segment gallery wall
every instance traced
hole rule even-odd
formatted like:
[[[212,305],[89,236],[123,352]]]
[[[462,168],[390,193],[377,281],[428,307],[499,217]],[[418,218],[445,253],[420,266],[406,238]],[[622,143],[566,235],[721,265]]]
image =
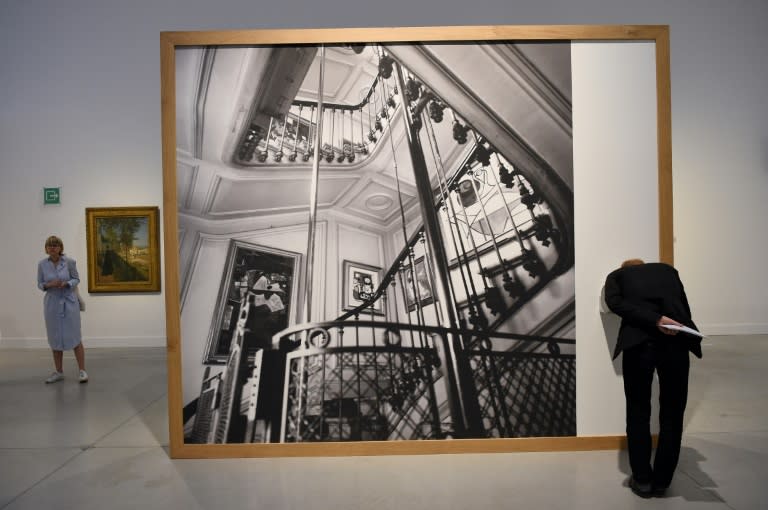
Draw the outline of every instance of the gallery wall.
[[[768,187],[768,156],[765,151],[768,107],[763,99],[768,67],[763,57],[768,38],[760,23],[768,13],[768,4],[760,0],[741,0],[725,4],[715,0],[648,1],[582,0],[481,0],[472,3],[399,0],[373,3],[360,10],[352,0],[324,1],[322,9],[308,9],[306,0],[284,0],[277,9],[242,0],[203,1],[175,0],[93,3],[88,1],[10,0],[0,5],[0,89],[4,106],[0,110],[0,234],[5,244],[3,282],[9,290],[0,297],[0,345],[44,345],[39,293],[34,286],[34,264],[42,255],[43,238],[55,232],[64,238],[67,249],[85,268],[85,206],[161,205],[159,70],[159,31],[248,28],[489,24],[669,24],[671,29],[672,103],[676,262],[687,284],[695,318],[708,334],[768,332],[765,316],[768,273],[752,269],[762,266],[768,240],[755,226],[768,207],[761,196]],[[90,296],[84,331],[91,342],[106,345],[162,345],[165,340],[162,294]],[[62,206],[41,206],[43,186],[62,186]]]
[[[675,261],[686,284],[695,320],[706,333],[767,333],[768,327],[764,312],[768,305],[768,272],[761,270],[768,240],[759,224],[768,212],[763,196],[768,188],[768,104],[763,100],[768,67],[763,55],[768,45],[768,35],[761,26],[768,17],[768,4],[762,0],[693,0],[632,2],[628,0],[477,0],[471,3],[401,0],[366,4],[365,9],[351,0],[329,0],[318,6],[305,0],[289,0],[267,6],[244,0],[140,0],[133,2],[70,0],[9,0],[0,4],[0,98],[0,236],[4,244],[2,281],[6,290],[0,298],[0,346],[45,346],[40,293],[35,287],[35,263],[43,256],[42,245],[47,234],[59,234],[85,274],[85,207],[100,206],[162,205],[160,121],[159,34],[163,30],[485,24],[669,24],[671,36],[672,122],[674,201]],[[89,308],[83,319],[87,345],[164,345],[164,296],[160,294],[86,295]],[[611,323],[601,321],[592,302],[604,274],[618,263],[609,243],[623,219],[623,207],[594,190],[597,199],[586,209],[616,219],[615,226],[607,226],[590,249],[601,256],[576,261],[588,270],[575,278],[589,289],[578,310],[603,337],[579,342],[602,342],[591,360],[604,368],[584,383],[583,356],[579,351],[580,417],[600,414],[591,401],[581,400],[592,383],[596,392],[617,373],[606,356],[605,331]],[[621,417],[613,416],[602,429],[596,418],[579,425],[580,433],[615,433]],[[62,206],[42,206],[42,187],[62,185]],[[617,172],[633,155],[611,154]],[[654,252],[649,243],[627,245],[642,254]],[[608,400],[621,399],[615,391]]]

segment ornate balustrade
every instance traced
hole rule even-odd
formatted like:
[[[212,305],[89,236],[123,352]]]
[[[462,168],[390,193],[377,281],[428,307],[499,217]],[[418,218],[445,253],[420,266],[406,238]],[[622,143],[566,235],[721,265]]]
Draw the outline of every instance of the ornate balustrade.
[[[361,101],[354,105],[325,103],[319,113],[317,101],[293,100],[287,115],[276,117],[272,116],[266,129],[256,124],[250,124],[242,135],[233,159],[235,163],[246,166],[254,166],[281,163],[308,163],[312,156],[318,124],[322,123],[321,157],[328,164],[349,164],[362,161],[371,153],[385,132],[400,103],[396,86],[378,74]]]
[[[418,439],[461,437],[520,437],[538,435],[575,435],[575,356],[561,352],[561,346],[573,346],[573,340],[495,333],[384,322],[352,320],[308,324],[288,329],[275,336],[274,343],[296,342],[300,347],[287,354],[287,371],[283,393],[282,442]],[[450,410],[474,407],[479,410],[466,418],[457,417]],[[533,351],[521,352],[512,349],[518,344],[529,344]],[[450,388],[466,387],[465,382],[475,391],[457,393]],[[468,405],[460,399],[472,399],[478,406]],[[461,419],[473,421],[468,428]],[[470,430],[481,431],[473,435]]]
[[[402,104],[402,96],[399,92],[393,73],[395,60],[378,46],[379,62],[378,73],[358,104],[324,103],[320,112],[316,101],[293,100],[287,114],[278,116],[269,116],[269,123],[263,126],[252,122],[243,130],[233,157],[233,163],[245,166],[257,166],[283,163],[294,164],[308,163],[313,154],[318,125],[322,123],[321,157],[328,164],[340,165],[363,161],[375,148],[378,143],[385,135],[390,122]],[[442,122],[445,109],[449,110],[453,118],[452,125],[453,138],[459,145],[467,142],[471,128],[461,122],[457,116],[438,96],[421,84],[412,74],[405,70],[409,77],[406,86],[406,98],[417,119],[422,111],[428,113],[433,124]],[[420,120],[416,128],[420,129],[423,124]]]
[[[493,329],[517,311],[551,281],[572,266],[572,247],[569,236],[563,235],[563,219],[557,217],[547,200],[501,155],[489,149],[481,141],[466,161],[450,177],[439,181],[440,193],[436,202],[447,244],[452,296],[460,312],[463,324],[482,329]],[[372,309],[385,309],[387,320],[424,325],[436,325],[441,323],[433,305],[434,272],[421,227],[407,241],[382,278],[379,286],[367,301],[356,308],[341,315],[337,320],[347,320]]]

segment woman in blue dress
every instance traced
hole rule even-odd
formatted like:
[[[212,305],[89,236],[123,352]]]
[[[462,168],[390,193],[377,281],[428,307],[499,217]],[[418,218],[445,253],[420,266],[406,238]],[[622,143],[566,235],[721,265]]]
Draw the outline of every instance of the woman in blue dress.
[[[49,255],[38,263],[37,278],[39,288],[45,292],[44,303],[44,315],[48,341],[53,353],[55,371],[44,381],[48,384],[60,381],[64,378],[62,366],[64,350],[73,350],[79,369],[78,381],[84,383],[88,381],[88,376],[85,370],[84,349],[81,339],[81,322],[79,302],[75,290],[80,281],[75,260],[64,255],[62,239],[51,235],[45,242],[45,251]]]

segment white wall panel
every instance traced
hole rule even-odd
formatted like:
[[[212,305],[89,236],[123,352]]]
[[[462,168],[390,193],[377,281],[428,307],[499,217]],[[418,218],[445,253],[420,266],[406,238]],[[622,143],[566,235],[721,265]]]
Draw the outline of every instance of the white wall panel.
[[[618,363],[611,362],[618,322],[616,316],[599,314],[600,293],[606,275],[625,259],[639,257],[649,261],[658,261],[658,211],[655,47],[653,43],[578,42],[572,45],[574,145],[575,213],[577,400],[577,431],[581,435],[622,434],[624,429],[624,398]]]

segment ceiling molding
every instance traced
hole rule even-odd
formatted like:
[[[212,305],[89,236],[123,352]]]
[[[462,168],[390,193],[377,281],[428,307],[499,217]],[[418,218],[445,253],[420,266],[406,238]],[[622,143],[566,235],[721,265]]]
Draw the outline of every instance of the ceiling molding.
[[[382,193],[376,193],[376,192],[369,195],[364,199],[364,203],[365,207],[373,211],[381,211],[386,210],[390,208],[394,205],[394,199],[390,195]]]
[[[516,83],[528,92],[533,101],[559,126],[572,138],[572,103],[560,91],[542,72],[534,63],[529,60],[515,44],[506,45],[480,45],[481,49]]]
[[[306,175],[299,178],[277,180],[260,178],[234,180],[216,176],[210,195],[203,210],[203,215],[212,218],[232,218],[248,216],[261,216],[282,213],[308,210],[308,201],[302,198],[302,188],[306,188],[306,197],[309,198],[310,176]],[[324,177],[319,190],[318,209],[326,209],[334,206],[339,197],[347,193],[357,182],[357,178],[353,176]],[[253,194],[252,202],[248,202],[246,207],[239,205],[244,199],[243,194]],[[268,204],[263,207],[258,204]],[[328,186],[331,182],[335,186]]]
[[[179,208],[185,210],[190,208],[192,193],[195,188],[199,169],[199,164],[184,160],[177,160],[176,170],[177,192],[177,199]]]
[[[505,44],[493,45],[492,49],[470,44],[462,47],[462,52],[476,56],[469,64],[452,62],[458,57],[449,52],[445,55],[435,55],[429,45],[393,46],[388,48],[406,67],[440,95],[461,117],[474,126],[512,161],[528,173],[555,172],[509,123],[520,120],[501,116],[495,109],[499,102],[510,101],[506,91],[501,90],[507,83],[536,104],[544,104],[551,123],[562,136],[570,136],[569,120],[563,111],[569,105],[524,54]],[[189,174],[181,192],[178,207],[186,213],[207,221],[220,222],[306,214],[308,203],[288,194],[290,184],[301,182],[304,188],[311,174],[311,163],[285,162],[245,167],[233,165],[225,159],[202,159],[219,152],[208,146],[200,155],[177,148],[177,164],[181,175],[181,165],[187,165]],[[401,221],[394,171],[396,162],[406,222],[417,217],[419,210],[410,157],[406,142],[402,106],[397,106],[368,157],[350,164],[320,164],[320,191],[325,194],[318,207],[318,213],[340,218],[349,217],[377,229],[389,229]],[[260,89],[255,83],[265,71],[263,55],[230,53],[216,68],[231,74],[239,95]],[[452,141],[450,118],[435,126],[442,162],[449,173],[471,149],[470,144],[460,145]],[[491,63],[502,72],[486,90],[495,91],[490,98],[480,97],[472,87],[477,80],[489,81],[479,71]],[[208,93],[227,94],[229,78],[214,69],[216,87],[210,87]],[[374,64],[368,59],[344,73],[343,82],[348,83]],[[431,156],[429,144],[424,144],[432,184],[437,187],[437,164]],[[220,128],[220,118],[229,117],[228,128],[237,112],[238,101],[231,102],[234,110],[217,114],[217,122],[207,129]],[[229,108],[226,96],[206,101],[207,107]],[[380,203],[372,208],[365,202],[372,197]],[[329,56],[332,61],[344,60],[342,54]],[[251,190],[259,198],[251,201],[247,195]],[[384,208],[388,196],[395,208]],[[199,83],[204,83],[202,62]],[[243,82],[243,73],[250,77],[247,84]],[[265,193],[265,186],[275,191],[271,194]],[[214,54],[202,60],[212,61]],[[537,187],[546,193],[546,185]],[[302,194],[301,188],[295,188],[295,193]],[[239,133],[226,136],[238,137]]]
[[[200,63],[199,78],[195,94],[195,112],[193,116],[194,143],[193,148],[194,157],[201,158],[203,145],[205,118],[205,112],[209,86],[211,79],[213,66],[216,54],[216,47],[206,46],[203,50],[202,57]]]

